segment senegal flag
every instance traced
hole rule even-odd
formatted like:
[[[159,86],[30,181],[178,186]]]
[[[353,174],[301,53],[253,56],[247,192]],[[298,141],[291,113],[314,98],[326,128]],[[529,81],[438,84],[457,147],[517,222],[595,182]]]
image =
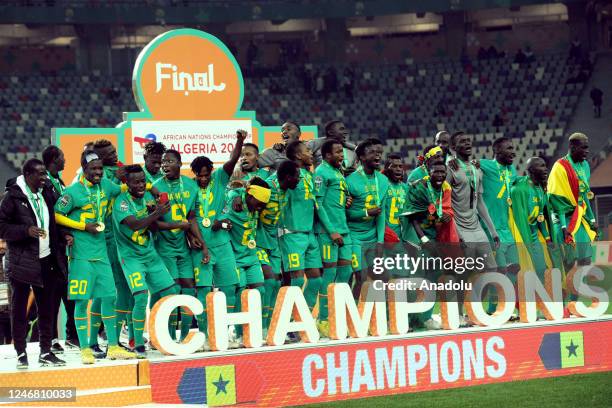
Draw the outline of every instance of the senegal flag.
[[[410,215],[420,213],[429,213],[430,206],[432,205],[437,209],[440,204],[439,192],[435,192],[436,197],[432,197],[428,187],[429,175],[410,185],[405,204],[403,215]],[[451,221],[447,223],[432,223],[436,230],[436,240],[439,242],[459,242],[459,240],[454,220],[454,212],[451,205],[451,197],[452,189],[449,183],[444,181],[441,188],[442,192],[441,200],[442,212],[451,215]]]
[[[574,236],[582,224],[591,240],[595,240],[596,234],[590,227],[589,222],[583,217],[587,210],[587,201],[584,199],[580,200],[579,179],[571,163],[566,158],[560,158],[553,166],[549,176],[547,188],[551,204],[555,210],[564,214],[572,214],[567,226],[568,231]]]

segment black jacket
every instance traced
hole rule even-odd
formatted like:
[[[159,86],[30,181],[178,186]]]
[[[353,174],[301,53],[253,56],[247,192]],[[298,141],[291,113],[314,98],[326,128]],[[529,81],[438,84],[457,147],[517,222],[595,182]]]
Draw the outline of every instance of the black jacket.
[[[18,185],[14,184],[9,187],[0,205],[0,238],[6,240],[8,249],[7,257],[7,273],[10,278],[29,284],[43,287],[39,257],[39,246],[38,239],[28,236],[29,227],[37,225],[34,212],[26,196]],[[42,194],[48,208],[50,216],[49,223],[49,237],[51,256],[55,257],[56,265],[65,277],[67,268],[66,262],[65,249],[61,244],[64,239],[56,224],[53,210],[55,198],[52,190],[46,186],[42,189]]]

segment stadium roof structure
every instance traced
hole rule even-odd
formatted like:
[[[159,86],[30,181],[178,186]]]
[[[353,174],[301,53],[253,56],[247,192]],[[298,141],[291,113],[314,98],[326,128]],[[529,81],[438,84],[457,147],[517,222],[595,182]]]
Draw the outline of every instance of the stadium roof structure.
[[[148,24],[152,23],[175,24],[204,24],[214,22],[228,22],[267,20],[280,22],[290,19],[319,18],[343,18],[359,16],[374,16],[410,13],[441,12],[495,8],[504,7],[514,9],[529,5],[559,3],[559,1],[531,0],[438,0],[416,1],[378,0],[275,0],[253,1],[237,0],[213,1],[197,0],[181,1],[163,0],[151,5],[144,1],[128,0],[116,0],[112,2],[85,0],[31,0],[27,1],[10,0],[0,3],[0,24],[127,24]],[[583,0],[564,0],[564,4]]]

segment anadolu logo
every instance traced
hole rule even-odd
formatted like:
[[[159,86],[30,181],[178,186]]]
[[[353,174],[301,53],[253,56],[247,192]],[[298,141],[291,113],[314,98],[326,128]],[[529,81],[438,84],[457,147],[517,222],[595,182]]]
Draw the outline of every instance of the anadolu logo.
[[[152,142],[156,142],[157,138],[155,134],[149,133],[151,134],[148,134],[144,137],[134,136],[134,141],[140,144],[140,148],[144,148],[146,144]]]
[[[154,39],[140,53],[135,65],[133,75],[133,88],[137,104],[146,117],[159,120],[211,120],[232,119],[241,108],[244,91],[244,85],[241,71],[233,55],[221,41],[210,34],[195,29],[179,29],[167,32]]]

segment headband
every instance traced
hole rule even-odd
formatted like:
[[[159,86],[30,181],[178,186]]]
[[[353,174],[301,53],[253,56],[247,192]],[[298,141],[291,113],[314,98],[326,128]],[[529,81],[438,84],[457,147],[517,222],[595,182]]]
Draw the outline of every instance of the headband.
[[[252,185],[247,188],[247,193],[252,196],[259,201],[263,203],[268,203],[270,199],[271,193],[271,189],[256,185]]]
[[[427,160],[436,155],[439,153],[442,154],[443,152],[441,147],[440,146],[436,146],[432,148],[425,154],[425,160]]]
[[[94,152],[90,152],[85,155],[85,163],[88,164],[92,161],[96,160],[100,160],[99,156],[95,153]]]

